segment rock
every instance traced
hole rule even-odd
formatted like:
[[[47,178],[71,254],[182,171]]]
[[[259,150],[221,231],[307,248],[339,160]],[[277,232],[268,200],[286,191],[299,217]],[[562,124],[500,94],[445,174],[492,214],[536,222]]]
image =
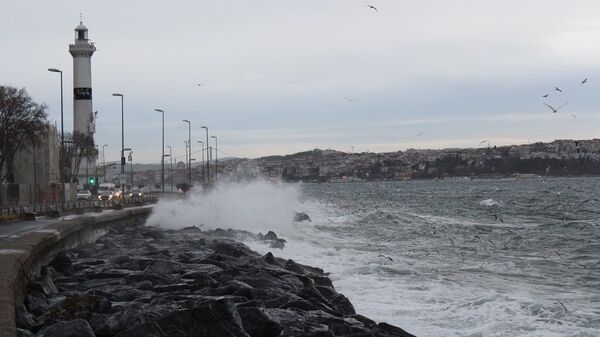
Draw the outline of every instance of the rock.
[[[24,329],[17,328],[17,337],[34,337],[34,335],[31,331]]]
[[[295,212],[294,221],[297,222],[301,222],[306,221],[311,222],[311,218],[306,213],[300,212]]]
[[[271,252],[268,252],[268,253],[264,255],[262,259],[266,262],[266,263],[275,265],[277,264],[275,258]]]
[[[135,326],[117,335],[119,337],[135,337],[146,336],[150,337],[191,336],[240,337],[250,337],[243,329],[241,319],[233,303],[227,300],[219,300],[200,304],[195,308],[184,310],[179,310],[151,322]]]
[[[232,241],[215,240],[211,246],[211,248],[217,253],[238,258],[244,256],[257,256],[258,254],[250,249],[244,245],[240,243]]]
[[[35,324],[34,318],[27,310],[23,304],[21,304],[16,306],[15,314],[17,327],[22,328],[28,330],[32,330],[32,329]]]
[[[337,311],[344,315],[352,315],[356,314],[355,310],[351,302],[342,294],[338,294],[330,298],[328,302],[330,306],[334,308]]]
[[[374,334],[377,336],[384,336],[405,337],[415,337],[415,336],[409,333],[398,327],[391,325],[387,323],[380,323],[376,326],[378,331]],[[381,334],[381,332],[385,333],[386,334]]]
[[[48,264],[51,267],[55,270],[66,275],[70,274],[72,270],[72,264],[73,264],[71,259],[67,253],[63,251],[64,252],[60,252],[53,257]]]
[[[282,329],[281,325],[267,314],[264,309],[253,307],[242,307],[238,306],[238,311],[242,320],[244,330],[252,337],[274,337],[279,336]]]
[[[51,269],[46,266],[43,266],[41,272],[41,277],[39,280],[32,283],[31,288],[32,291],[38,291],[42,293],[46,296],[49,296],[57,293],[58,290],[52,279],[51,274]]]
[[[273,231],[269,231],[263,236],[263,240],[267,241],[276,240],[278,239],[277,235]]]
[[[50,306],[49,304],[42,294],[36,293],[31,294],[27,295],[26,300],[26,305],[30,312],[37,316],[41,315],[47,311]]]
[[[54,324],[39,331],[35,336],[38,337],[95,337],[95,335],[87,321],[80,319],[69,321],[61,321]]]
[[[293,260],[289,259],[286,263],[285,265],[285,269],[291,271],[295,273],[301,274],[305,274],[306,272],[304,268]]]

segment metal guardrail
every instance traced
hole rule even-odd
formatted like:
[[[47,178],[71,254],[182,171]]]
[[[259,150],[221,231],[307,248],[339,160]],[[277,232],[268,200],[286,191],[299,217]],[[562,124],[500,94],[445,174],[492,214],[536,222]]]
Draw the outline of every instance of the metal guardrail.
[[[0,206],[0,217],[11,216],[19,216],[34,212],[37,215],[47,215],[53,212],[75,212],[99,207],[103,209],[115,208],[120,206],[124,207],[131,206],[136,206],[156,202],[159,198],[153,195],[134,198],[126,198],[123,200],[117,198],[109,200],[79,200],[62,203],[47,203],[24,206]]]

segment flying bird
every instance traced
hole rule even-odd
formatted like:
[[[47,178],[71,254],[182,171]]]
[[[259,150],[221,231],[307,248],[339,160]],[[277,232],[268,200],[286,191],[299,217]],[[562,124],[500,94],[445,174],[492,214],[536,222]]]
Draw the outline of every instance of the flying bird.
[[[573,119],[577,119],[576,115],[572,114],[571,115]]]
[[[364,6],[370,8],[377,12],[378,12],[378,10],[375,6],[371,5],[366,5],[368,6]]]
[[[197,86],[204,86],[204,84],[202,83],[198,83]]]
[[[559,92],[563,92],[562,91],[560,88],[556,87],[555,86],[554,90]]]
[[[542,103],[551,109],[553,113],[557,113],[562,107],[568,104],[568,102],[562,105],[557,108],[555,108],[550,105],[546,103]]]
[[[543,98],[547,98],[549,95],[550,94],[546,94],[542,96]]]
[[[424,134],[422,133],[424,132],[421,132],[417,134],[416,137],[418,137]]]
[[[581,85],[583,85],[587,83],[588,78],[585,78],[581,83]]]
[[[357,102],[358,100],[347,97],[344,97],[344,99],[345,99],[349,102]]]

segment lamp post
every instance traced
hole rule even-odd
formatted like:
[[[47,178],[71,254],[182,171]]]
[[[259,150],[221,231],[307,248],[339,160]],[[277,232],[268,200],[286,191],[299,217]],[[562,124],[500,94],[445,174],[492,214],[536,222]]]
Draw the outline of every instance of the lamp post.
[[[204,149],[202,140],[197,142],[201,144],[201,164],[202,180],[203,184],[205,184],[204,167]]]
[[[191,186],[191,156],[192,152],[191,137],[191,122],[188,120],[183,120],[184,123],[185,121],[188,125],[188,144],[189,148],[188,165],[188,188],[190,184]]]
[[[170,163],[170,171],[171,189],[171,193],[173,193],[173,162],[172,151],[172,147],[170,146],[168,146],[169,150]],[[167,156],[166,154],[165,156]]]
[[[105,154],[105,150],[104,150],[107,145],[108,147],[108,144],[104,144],[102,147],[102,151],[103,173],[103,181],[105,184],[106,180],[106,167]]]
[[[210,171],[209,166],[210,160],[210,156],[209,152],[207,152],[207,159],[206,169],[207,184],[210,184]],[[208,147],[209,143],[208,138],[209,140],[209,131],[208,127],[204,126],[202,126],[200,127],[206,130],[206,143],[207,151],[208,151]]]
[[[185,174],[184,174],[186,178],[186,182],[190,183],[189,182],[187,178],[187,166],[189,162],[188,158],[189,160],[188,141],[186,140],[184,141],[185,147]]]
[[[121,124],[122,137],[121,162],[121,175],[120,180],[123,180],[124,173],[125,159],[124,154],[125,150],[124,145],[124,106],[123,102],[124,98],[122,94],[118,93],[114,93],[111,95],[122,98],[121,99],[121,112],[122,126]],[[121,182],[122,188],[122,196],[123,194],[125,189],[125,185],[123,181]]]
[[[216,136],[212,136],[210,137],[215,139],[215,179],[215,183],[218,179],[218,141]]]
[[[155,111],[163,113],[162,114],[162,147],[161,166],[161,185],[162,193],[164,193],[164,156],[165,158],[164,149],[164,111],[161,109],[155,109]]]
[[[63,75],[62,71],[56,68],[49,68],[48,71],[53,72],[60,73],[60,87],[61,95],[60,99],[61,103],[61,143],[59,155],[59,181],[61,186],[60,190],[61,198],[61,205],[64,201],[64,196],[63,173],[63,163],[64,141],[64,122],[63,113],[64,109],[63,98]]]
[[[133,166],[132,157],[133,151],[131,151],[130,153],[129,151],[128,159],[130,163],[130,173],[131,187],[130,191],[133,190],[134,183],[133,176]]]

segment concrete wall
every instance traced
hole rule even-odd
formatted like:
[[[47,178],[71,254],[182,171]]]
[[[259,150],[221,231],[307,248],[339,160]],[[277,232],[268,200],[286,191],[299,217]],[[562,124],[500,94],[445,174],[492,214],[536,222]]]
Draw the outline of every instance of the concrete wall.
[[[73,248],[79,245],[92,242],[107,233],[110,228],[116,226],[123,226],[131,221],[144,220],[151,212],[152,207],[138,207],[92,216],[83,216],[73,219],[60,222],[29,233],[11,241],[7,242],[0,241],[0,337],[16,337],[15,306],[23,302],[30,281],[38,277],[42,266],[48,263],[51,258],[60,251]]]

